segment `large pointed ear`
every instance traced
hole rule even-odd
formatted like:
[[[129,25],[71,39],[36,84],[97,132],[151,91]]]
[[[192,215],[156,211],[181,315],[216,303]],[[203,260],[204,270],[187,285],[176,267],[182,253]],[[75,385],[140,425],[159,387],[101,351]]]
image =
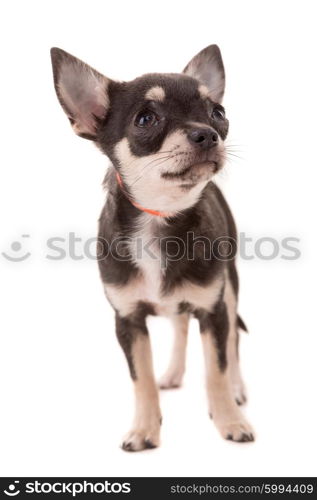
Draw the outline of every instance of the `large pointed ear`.
[[[68,117],[75,132],[80,136],[85,138],[95,140],[98,125],[105,117],[109,106],[108,89],[110,80],[89,66],[73,56],[58,48],[51,48],[51,54],[55,89],[59,100],[64,110]]]
[[[212,100],[219,103],[222,101],[225,87],[225,72],[220,50],[217,45],[210,45],[197,54],[187,65],[182,72],[198,80],[207,87]]]

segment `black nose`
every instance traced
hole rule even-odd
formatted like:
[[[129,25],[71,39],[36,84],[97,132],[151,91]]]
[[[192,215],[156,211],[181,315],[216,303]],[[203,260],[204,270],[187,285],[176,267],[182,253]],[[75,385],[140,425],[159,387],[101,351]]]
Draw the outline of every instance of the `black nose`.
[[[188,131],[187,137],[191,143],[198,147],[202,149],[208,149],[213,147],[218,144],[218,135],[215,130],[210,127],[205,127],[203,128],[194,128]]]

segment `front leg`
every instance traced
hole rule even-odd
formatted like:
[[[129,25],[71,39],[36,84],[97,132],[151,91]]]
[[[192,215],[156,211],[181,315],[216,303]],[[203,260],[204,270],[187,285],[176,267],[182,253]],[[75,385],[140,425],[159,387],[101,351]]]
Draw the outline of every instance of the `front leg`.
[[[206,368],[207,380],[207,392],[209,408],[209,413],[211,414],[216,426],[224,438],[240,442],[251,441],[255,440],[252,428],[245,418],[236,403],[230,377],[230,372],[228,364],[227,350],[227,346],[229,330],[229,319],[227,309],[225,302],[221,299],[215,307],[212,313],[205,311],[201,311],[197,314],[200,323]]]
[[[145,313],[141,310],[123,317],[116,313],[116,331],[119,342],[127,358],[131,376],[134,383],[135,399],[135,416],[132,428],[125,438],[122,444],[122,448],[127,451],[137,451],[158,446],[160,442],[160,436],[161,414],[159,404],[158,392],[153,372],[151,347],[148,332],[145,321]]]

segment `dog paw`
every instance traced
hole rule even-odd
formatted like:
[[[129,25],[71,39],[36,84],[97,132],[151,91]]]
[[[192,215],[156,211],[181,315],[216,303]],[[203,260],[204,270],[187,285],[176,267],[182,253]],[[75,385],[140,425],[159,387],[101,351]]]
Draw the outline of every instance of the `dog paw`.
[[[250,442],[254,441],[255,437],[254,432],[250,424],[245,420],[240,420],[238,421],[234,421],[230,422],[230,421],[222,424],[218,424],[217,426],[221,434],[225,439],[230,440],[237,442]]]
[[[246,403],[247,402],[247,398],[245,389],[243,384],[238,384],[240,385],[234,385],[233,388],[233,392],[236,403],[240,406]]]
[[[125,437],[123,441],[121,446],[124,451],[128,451],[132,452],[155,448],[159,446],[159,437],[158,433],[151,432],[147,432],[142,430],[138,430],[134,429],[129,432]]]
[[[158,383],[160,389],[168,389],[177,388],[181,386],[183,377],[183,371],[167,371],[160,379]]]

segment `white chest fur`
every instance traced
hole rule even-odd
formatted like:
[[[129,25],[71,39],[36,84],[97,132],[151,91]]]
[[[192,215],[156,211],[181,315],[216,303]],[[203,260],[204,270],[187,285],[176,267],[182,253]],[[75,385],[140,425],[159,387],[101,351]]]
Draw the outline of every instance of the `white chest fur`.
[[[161,300],[161,292],[162,279],[165,272],[164,265],[162,261],[160,247],[160,240],[158,230],[160,224],[165,224],[164,219],[144,213],[140,215],[138,222],[138,227],[129,245],[130,250],[132,257],[134,263],[142,273],[142,277],[137,285],[138,289],[141,286],[142,300],[147,299],[150,303],[158,304]]]

